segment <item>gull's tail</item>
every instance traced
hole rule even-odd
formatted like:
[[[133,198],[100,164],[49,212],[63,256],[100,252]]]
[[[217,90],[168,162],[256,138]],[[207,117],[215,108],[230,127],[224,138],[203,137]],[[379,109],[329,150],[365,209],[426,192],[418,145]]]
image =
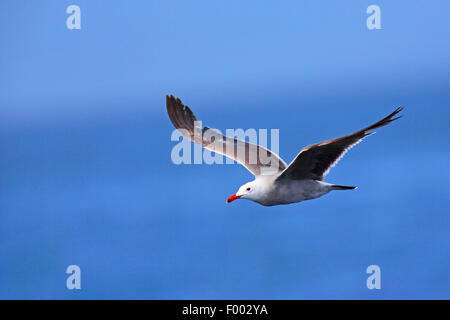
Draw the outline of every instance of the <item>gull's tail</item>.
[[[335,190],[350,190],[358,188],[355,186],[349,186],[335,185],[330,186],[333,187],[330,189]]]

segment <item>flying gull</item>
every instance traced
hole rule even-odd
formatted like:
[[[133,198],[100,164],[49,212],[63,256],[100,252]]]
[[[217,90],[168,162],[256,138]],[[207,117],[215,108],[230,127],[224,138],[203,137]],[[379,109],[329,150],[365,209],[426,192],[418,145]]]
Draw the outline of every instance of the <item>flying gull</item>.
[[[404,108],[400,107],[393,112],[379,121],[363,129],[345,136],[311,145],[302,149],[292,162],[288,165],[277,155],[264,147],[241,140],[224,136],[216,130],[201,126],[188,106],[184,106],[180,99],[167,95],[166,100],[168,114],[173,125],[186,137],[213,152],[221,154],[234,160],[241,164],[255,176],[254,180],[241,186],[238,191],[227,199],[227,204],[237,199],[248,199],[265,206],[270,206],[300,202],[306,200],[317,198],[333,190],[351,190],[357,187],[332,184],[324,182],[323,178],[328,172],[342,157],[349,149],[358,143],[364,138],[374,133],[372,130],[382,127],[402,116],[394,117]]]

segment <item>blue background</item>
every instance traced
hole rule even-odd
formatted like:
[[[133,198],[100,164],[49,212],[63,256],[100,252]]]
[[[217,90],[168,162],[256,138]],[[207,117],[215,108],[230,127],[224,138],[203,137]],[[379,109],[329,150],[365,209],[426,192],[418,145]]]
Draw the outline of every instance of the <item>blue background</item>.
[[[391,299],[450,299],[449,139],[450,97],[450,48],[448,23],[449,1],[184,1],[21,1],[1,1],[0,8],[0,298],[51,299],[314,299]],[[181,98],[206,125],[217,128],[280,128],[280,154],[288,163],[303,146],[352,132],[379,119],[404,104],[404,117],[352,149],[325,179],[330,182],[360,187],[356,191],[334,192],[316,200],[291,205],[266,208],[247,200],[225,205],[226,198],[253,177],[240,165],[174,165],[170,159],[172,126],[166,113],[164,95],[171,93]],[[72,264],[81,266],[82,290],[66,290],[66,267]],[[81,7],[82,30],[66,29],[66,7],[74,3]],[[373,3],[381,7],[381,30],[366,29],[366,8]],[[381,290],[366,289],[366,268],[373,263],[381,267]]]

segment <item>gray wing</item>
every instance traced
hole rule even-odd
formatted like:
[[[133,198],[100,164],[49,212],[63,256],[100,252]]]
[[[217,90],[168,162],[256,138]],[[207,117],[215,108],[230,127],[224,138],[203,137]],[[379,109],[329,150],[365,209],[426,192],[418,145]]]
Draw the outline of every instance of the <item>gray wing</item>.
[[[342,137],[311,145],[303,148],[297,156],[279,176],[278,180],[287,178],[297,180],[305,179],[322,180],[331,168],[338,162],[349,149],[361,141],[365,137],[370,135],[374,132],[368,132],[377,128],[382,127],[401,117],[392,118],[404,109],[400,106],[388,116],[364,129]]]
[[[209,150],[226,156],[236,161],[241,164],[255,176],[267,174],[276,174],[282,171],[286,168],[286,163],[277,155],[264,147],[234,138],[226,137],[219,132],[206,126],[202,128],[190,108],[183,105],[180,99],[167,95],[166,100],[167,111],[170,119],[173,124],[184,136],[197,143]]]

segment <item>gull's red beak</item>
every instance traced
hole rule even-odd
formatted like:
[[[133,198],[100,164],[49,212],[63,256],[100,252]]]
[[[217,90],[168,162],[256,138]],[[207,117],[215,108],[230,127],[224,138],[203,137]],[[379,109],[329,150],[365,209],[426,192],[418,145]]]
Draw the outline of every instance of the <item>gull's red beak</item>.
[[[232,195],[228,198],[226,202],[227,204],[237,199],[241,198],[241,196],[238,196],[234,194],[235,195]]]

